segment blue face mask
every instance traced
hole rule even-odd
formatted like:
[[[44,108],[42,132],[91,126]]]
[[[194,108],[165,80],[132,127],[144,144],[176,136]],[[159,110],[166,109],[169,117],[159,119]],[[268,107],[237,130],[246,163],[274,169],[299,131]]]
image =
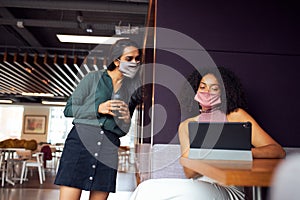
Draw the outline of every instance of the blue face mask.
[[[139,68],[138,64],[134,62],[130,62],[122,61],[119,60],[120,63],[119,70],[124,76],[131,78],[133,78],[136,74],[139,69]]]

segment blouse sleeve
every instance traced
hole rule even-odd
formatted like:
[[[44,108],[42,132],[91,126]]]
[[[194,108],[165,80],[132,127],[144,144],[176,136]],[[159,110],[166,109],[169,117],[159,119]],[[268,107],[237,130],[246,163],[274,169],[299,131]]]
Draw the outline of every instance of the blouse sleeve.
[[[130,116],[132,117],[134,111],[137,105],[141,104],[143,100],[143,96],[142,98],[143,92],[143,88],[141,87],[137,89],[131,97],[129,103],[128,107],[129,105]]]
[[[64,110],[64,114],[66,117],[85,118],[94,118],[97,116],[97,112],[95,108],[95,106],[91,106],[89,102],[94,100],[90,98],[93,97],[93,88],[95,88],[93,84],[95,84],[93,78],[89,72],[83,79],[82,79],[74,91],[72,95],[68,100]]]

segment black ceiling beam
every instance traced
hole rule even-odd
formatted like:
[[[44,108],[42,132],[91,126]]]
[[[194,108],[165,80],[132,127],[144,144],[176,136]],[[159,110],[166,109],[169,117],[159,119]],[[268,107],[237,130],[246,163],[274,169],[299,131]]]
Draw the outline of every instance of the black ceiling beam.
[[[23,28],[18,28],[15,23],[14,25],[16,26],[12,26],[13,30],[19,34],[30,46],[39,47],[43,46],[39,43],[39,42],[25,27]],[[0,6],[0,12],[2,17],[5,18],[12,20],[16,20],[12,14],[5,8],[1,8]],[[1,6],[1,2],[0,4]]]
[[[9,25],[14,26],[12,25],[17,25],[17,23],[21,23],[24,27],[37,27],[56,28],[63,28],[78,29],[78,22],[66,21],[45,20],[31,19],[25,19],[7,18],[0,18],[0,25]],[[84,27],[90,25],[92,25],[92,28],[95,30],[115,30],[115,26],[118,24],[109,24],[89,23],[84,23],[83,21],[82,26]]]
[[[119,2],[113,1],[115,2],[109,1],[111,2],[105,1],[63,1],[55,0],[51,1],[29,0],[0,0],[0,7],[28,8],[39,9],[62,10],[84,11],[101,12],[117,13],[138,14],[143,14],[147,13],[148,7],[148,2],[142,1],[137,1],[140,3],[124,1],[123,2],[117,1]]]

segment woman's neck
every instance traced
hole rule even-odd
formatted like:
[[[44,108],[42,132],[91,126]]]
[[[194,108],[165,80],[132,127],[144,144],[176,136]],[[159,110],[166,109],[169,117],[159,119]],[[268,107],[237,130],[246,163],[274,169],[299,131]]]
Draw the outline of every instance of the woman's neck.
[[[201,111],[205,112],[210,109],[208,108],[202,107]]]
[[[117,70],[112,70],[114,71],[107,71],[108,75],[111,77],[114,90],[114,92],[117,92],[120,88],[122,84],[123,77],[122,73]]]
[[[203,113],[207,113],[212,112],[218,110],[220,110],[220,105],[216,106],[208,108],[204,108],[200,109],[200,112]]]

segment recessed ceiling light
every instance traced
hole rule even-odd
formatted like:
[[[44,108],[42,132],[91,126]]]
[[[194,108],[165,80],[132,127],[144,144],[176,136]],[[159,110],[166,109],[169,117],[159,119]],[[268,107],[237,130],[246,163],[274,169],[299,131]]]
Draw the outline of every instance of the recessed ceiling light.
[[[53,97],[54,95],[55,94],[47,93],[29,93],[23,92],[22,95],[25,96],[38,96],[49,97]]]
[[[74,35],[68,35],[58,34],[56,35],[60,42],[75,43],[79,43],[96,44],[114,44],[117,40],[124,39],[129,39],[126,37],[114,37],[96,36],[92,36]]]
[[[52,101],[42,101],[41,103],[45,105],[62,105],[62,106],[66,105],[66,102]]]
[[[3,103],[10,104],[14,102],[11,100],[6,100],[2,99],[4,100],[0,100],[0,103]]]

